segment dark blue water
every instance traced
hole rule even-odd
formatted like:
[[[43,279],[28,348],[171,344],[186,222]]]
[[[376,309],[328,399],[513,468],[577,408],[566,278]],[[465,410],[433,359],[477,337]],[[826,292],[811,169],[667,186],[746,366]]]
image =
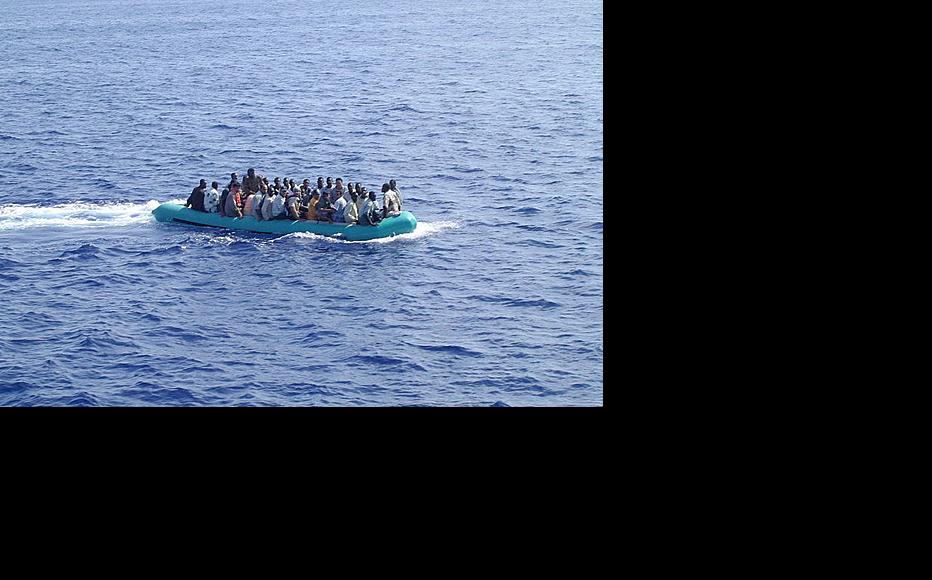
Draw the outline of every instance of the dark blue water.
[[[0,310],[0,405],[603,405],[603,39],[601,1],[338,1],[0,0]],[[186,197],[200,178],[222,182],[251,166],[270,177],[339,177],[375,188],[394,177],[419,224],[416,233],[373,243],[347,243],[304,234],[279,237],[156,223],[149,212],[157,203]]]

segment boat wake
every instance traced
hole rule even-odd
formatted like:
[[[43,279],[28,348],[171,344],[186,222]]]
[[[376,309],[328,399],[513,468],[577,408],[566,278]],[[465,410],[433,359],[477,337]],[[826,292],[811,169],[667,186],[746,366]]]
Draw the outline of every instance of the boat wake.
[[[44,206],[28,204],[8,204],[0,205],[0,231],[6,231],[45,228],[102,228],[123,227],[155,221],[151,211],[163,202],[151,200],[145,203],[92,203],[80,202],[65,204]],[[321,240],[333,243],[390,243],[398,241],[414,240],[432,235],[448,229],[459,228],[459,223],[451,221],[441,221],[429,223],[419,221],[414,232],[366,241],[351,241],[305,232],[287,234],[276,238],[277,240],[296,239]],[[168,203],[183,204],[185,200],[176,198]]]
[[[317,241],[323,241],[342,244],[361,244],[390,243],[402,241],[414,240],[432,235],[448,229],[455,229],[460,226],[457,222],[450,221],[428,222],[418,222],[413,232],[405,234],[399,234],[394,236],[369,240],[357,241],[342,240],[338,238],[320,235],[308,232],[299,232],[283,235],[276,240],[301,239],[307,239]]]
[[[20,230],[34,228],[97,228],[126,226],[153,221],[151,211],[161,203],[155,200],[151,200],[145,203],[89,203],[83,202],[46,206],[23,204],[8,204],[0,205],[0,231],[9,230]],[[172,200],[184,204],[184,200]]]

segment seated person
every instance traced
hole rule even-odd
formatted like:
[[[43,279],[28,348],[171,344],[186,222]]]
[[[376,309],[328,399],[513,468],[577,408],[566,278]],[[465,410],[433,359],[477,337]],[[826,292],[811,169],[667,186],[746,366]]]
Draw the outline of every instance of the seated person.
[[[219,184],[215,180],[211,185],[211,189],[205,193],[204,206],[207,213],[217,213],[219,210],[219,202],[220,194],[218,191]]]
[[[355,190],[350,190],[351,201],[344,206],[342,217],[342,221],[348,224],[356,224],[359,220],[359,216],[358,207],[356,203],[358,196]]]
[[[330,200],[330,191],[325,191],[322,195],[320,200],[317,204],[316,208],[317,218],[320,221],[326,221],[332,224],[334,220],[333,218],[334,208]]]
[[[197,211],[205,212],[206,211],[204,202],[207,183],[205,179],[201,179],[198,186],[193,189],[186,202],[184,207],[188,207]]]
[[[381,220],[381,210],[378,205],[376,199],[376,193],[370,190],[368,199],[364,205],[359,215],[359,225],[377,225]]]
[[[285,199],[286,215],[287,219],[296,220],[300,220],[299,206],[300,208],[300,194],[296,187],[289,191]]]
[[[243,212],[244,216],[249,216],[256,217],[256,202],[261,203],[260,194],[256,193],[249,193],[246,198],[244,205]]]
[[[317,220],[318,218],[316,210],[317,205],[320,200],[320,193],[314,189],[308,202],[306,213],[306,219],[311,220]]]
[[[238,182],[234,182],[230,187],[230,191],[226,198],[224,210],[224,216],[243,218],[241,207],[240,184]]]

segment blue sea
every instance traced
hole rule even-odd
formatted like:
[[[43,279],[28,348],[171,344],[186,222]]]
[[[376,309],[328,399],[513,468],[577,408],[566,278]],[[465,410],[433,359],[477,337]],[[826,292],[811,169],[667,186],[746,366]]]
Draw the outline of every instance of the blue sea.
[[[0,406],[603,406],[603,17],[601,0],[382,1],[378,0],[0,0]],[[150,211],[162,202],[184,200],[201,178],[226,184],[233,170],[242,176],[250,166],[269,178],[341,177],[376,189],[393,177],[419,223],[416,232],[373,242],[347,242],[309,234],[276,236],[155,222]]]

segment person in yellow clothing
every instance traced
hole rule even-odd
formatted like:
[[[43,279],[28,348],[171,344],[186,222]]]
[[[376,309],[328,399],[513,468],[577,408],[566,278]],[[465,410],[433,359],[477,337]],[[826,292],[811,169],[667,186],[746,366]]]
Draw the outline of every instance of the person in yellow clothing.
[[[306,215],[306,219],[311,220],[318,220],[318,217],[316,211],[317,204],[320,198],[320,193],[315,190],[312,194],[308,204],[308,207]]]

